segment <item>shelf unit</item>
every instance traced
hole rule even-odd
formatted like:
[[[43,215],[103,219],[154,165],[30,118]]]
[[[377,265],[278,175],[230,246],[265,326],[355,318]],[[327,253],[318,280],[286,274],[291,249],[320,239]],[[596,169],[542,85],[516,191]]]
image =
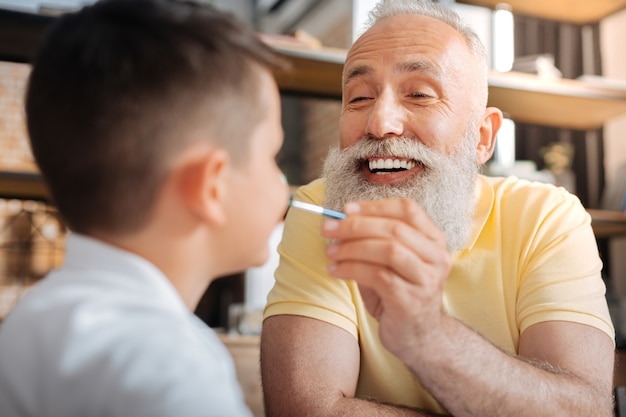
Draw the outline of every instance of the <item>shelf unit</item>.
[[[619,236],[626,236],[626,213],[615,211],[589,209],[587,210],[592,218],[592,227],[597,238],[605,238]]]
[[[601,127],[610,118],[626,113],[626,90],[606,88],[579,80],[548,79],[529,74],[509,72],[503,73],[492,72],[489,76],[490,105],[500,108],[514,119],[528,123],[584,130]],[[342,49],[286,46],[270,40],[269,44],[292,64],[292,70],[277,72],[276,78],[281,91],[288,93],[336,98],[341,98],[341,73],[347,51]],[[48,25],[53,21],[54,17],[34,15],[26,13],[0,10],[0,59],[26,63],[31,60],[40,38]],[[626,7],[626,0],[608,0],[591,2],[579,0],[580,6],[568,8],[580,11],[581,14],[606,13]],[[472,4],[495,5],[500,1],[463,1]],[[539,6],[539,2],[508,1],[514,7],[528,3]],[[584,11],[581,5],[587,5]]]
[[[545,19],[563,21],[578,24],[586,24],[595,23],[612,14],[626,7],[626,0],[513,0],[456,0],[460,3],[486,7],[494,9],[500,7],[504,4],[508,5],[513,13],[538,17]]]
[[[489,105],[499,108],[513,119],[522,122],[547,126],[583,130],[599,129],[607,120],[626,113],[626,90],[606,88],[593,83],[576,80],[545,78],[530,74],[515,72],[500,73],[492,71],[489,75]],[[290,61],[293,71],[277,73],[276,78],[280,88],[284,91],[302,94],[319,95],[341,99],[341,75],[346,51],[328,48],[290,48],[275,46],[274,48]]]
[[[50,202],[50,196],[47,188],[44,183],[43,179],[39,173],[23,172],[12,172],[0,171],[0,198],[11,199],[25,199]]]
[[[282,92],[295,94],[317,96],[341,99],[341,79],[343,66],[347,54],[347,50],[332,48],[322,48],[283,46],[278,42],[274,43],[269,37],[266,42],[289,62],[291,67],[288,71],[275,71],[275,78],[279,87]]]
[[[489,76],[489,105],[500,108],[512,118],[523,122],[549,126],[585,130],[598,128],[611,118],[626,113],[626,90],[606,88],[579,80],[547,79],[528,74],[511,72],[507,73],[491,72]],[[341,74],[347,51],[342,49],[287,45],[283,42],[269,38],[265,41],[291,63],[291,70],[276,72],[275,76],[279,87],[283,93],[341,99]],[[40,38],[54,17],[34,15],[20,12],[0,10],[0,59],[26,63],[31,60]],[[598,0],[591,2],[584,0],[566,0],[547,2],[519,0],[509,2],[514,12],[527,13],[547,18],[549,13],[559,11],[559,19],[577,21],[586,16],[585,21],[593,21],[626,7],[626,0]],[[18,174],[5,172],[0,174],[0,196],[25,197],[49,201],[49,195],[37,173]],[[594,228],[601,228],[602,235],[615,234],[626,235],[626,221],[620,213],[607,213],[597,210],[588,210],[592,214]],[[500,1],[477,0],[460,2],[494,8]]]
[[[605,86],[582,81],[560,80],[555,83],[525,74],[518,74],[499,85],[498,79],[490,79],[490,98],[513,119],[522,122],[573,129],[588,130],[596,129],[615,116],[625,114],[623,108],[623,97],[626,92],[624,88],[613,89]],[[626,0],[485,0],[458,0],[456,2],[493,9],[508,8],[512,13],[574,24],[582,26],[598,23],[603,19],[626,8]],[[602,239],[617,236],[626,236],[626,213],[589,209],[595,234]],[[541,120],[548,113],[555,113],[554,109],[559,109],[559,114],[548,115],[549,120]],[[531,119],[527,118],[528,112],[535,112]],[[514,84],[523,82],[524,88]],[[515,91],[506,92],[511,86]],[[515,100],[517,105],[508,101]]]

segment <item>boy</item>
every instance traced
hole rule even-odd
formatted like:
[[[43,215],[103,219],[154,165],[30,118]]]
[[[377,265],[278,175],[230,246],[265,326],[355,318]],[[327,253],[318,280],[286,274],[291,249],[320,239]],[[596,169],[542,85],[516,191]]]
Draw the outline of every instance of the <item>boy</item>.
[[[236,381],[232,360],[214,332],[191,313],[213,278],[264,263],[268,255],[267,239],[285,211],[289,192],[274,159],[282,144],[279,97],[271,71],[283,64],[250,30],[223,13],[197,4],[167,0],[105,0],[58,19],[40,50],[29,81],[26,102],[27,122],[34,156],[46,180],[58,210],[71,231],[68,238],[65,264],[25,295],[0,328],[0,414],[4,416],[250,416]]]

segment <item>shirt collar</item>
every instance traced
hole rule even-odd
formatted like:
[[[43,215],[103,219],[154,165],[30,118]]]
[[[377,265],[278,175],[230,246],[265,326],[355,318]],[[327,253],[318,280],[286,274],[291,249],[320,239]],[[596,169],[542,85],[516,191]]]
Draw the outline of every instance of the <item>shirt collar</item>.
[[[170,308],[187,312],[189,311],[179,294],[166,276],[152,263],[142,257],[123,249],[88,236],[71,232],[67,235],[65,257],[63,268],[74,270],[85,270],[85,274],[81,274],[81,278],[88,279],[92,271],[106,274],[108,279],[113,280],[117,283],[130,287],[141,287],[141,291],[145,292],[146,297],[152,297]]]

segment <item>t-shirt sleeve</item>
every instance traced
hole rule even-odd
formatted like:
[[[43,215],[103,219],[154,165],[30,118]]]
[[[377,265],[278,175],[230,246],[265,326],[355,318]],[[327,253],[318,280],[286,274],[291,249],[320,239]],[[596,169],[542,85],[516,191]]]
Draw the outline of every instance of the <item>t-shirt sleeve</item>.
[[[521,332],[532,325],[544,321],[570,321],[592,326],[601,330],[614,340],[615,334],[608,309],[606,298],[606,287],[601,275],[602,265],[589,215],[576,197],[559,188],[545,205],[534,205],[541,213],[524,212],[530,218],[537,216],[541,219],[521,243],[520,252],[521,272],[516,307],[518,326]]]

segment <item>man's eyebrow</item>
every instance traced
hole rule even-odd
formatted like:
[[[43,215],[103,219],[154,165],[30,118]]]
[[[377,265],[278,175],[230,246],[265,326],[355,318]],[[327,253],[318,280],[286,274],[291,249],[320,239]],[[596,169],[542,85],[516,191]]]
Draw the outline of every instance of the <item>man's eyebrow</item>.
[[[351,69],[346,75],[343,84],[345,85],[355,78],[357,78],[361,76],[367,75],[372,72],[372,67],[368,65],[361,65]]]
[[[432,75],[436,75],[440,73],[437,68],[432,62],[426,61],[408,61],[397,64],[396,69],[400,72],[423,72],[428,73]]]
[[[422,60],[417,61],[408,61],[397,64],[395,68],[396,71],[401,73],[422,72],[438,78],[440,72],[437,66],[431,62]],[[373,68],[369,65],[361,65],[353,68],[350,71],[346,73],[343,85],[347,85],[352,80],[359,77],[367,75],[373,72]]]

